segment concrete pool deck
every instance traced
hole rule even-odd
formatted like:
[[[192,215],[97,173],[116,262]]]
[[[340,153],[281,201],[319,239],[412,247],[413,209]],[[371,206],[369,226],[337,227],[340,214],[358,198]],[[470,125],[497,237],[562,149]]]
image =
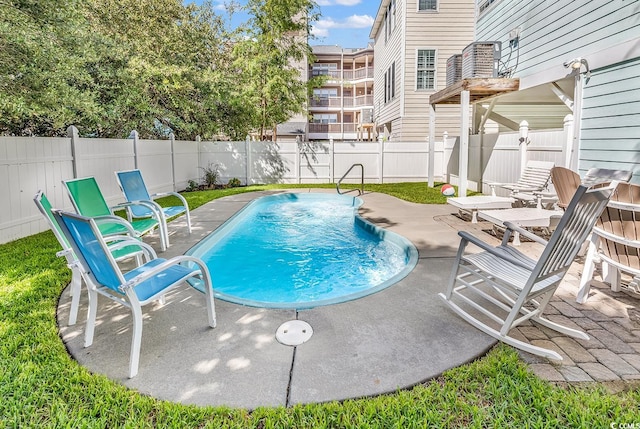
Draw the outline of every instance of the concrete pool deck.
[[[165,305],[153,304],[146,306],[139,374],[134,379],[127,379],[131,334],[130,311],[101,296],[93,346],[83,348],[86,293],[82,297],[78,325],[66,326],[70,301],[66,291],[61,297],[58,310],[60,334],[70,353],[80,364],[142,393],[162,399],[188,404],[239,407],[252,409],[262,406],[286,406],[301,403],[321,402],[381,394],[413,386],[483,355],[496,341],[469,325],[447,308],[436,295],[445,288],[459,240],[457,232],[461,226],[482,233],[482,223],[473,225],[451,216],[451,206],[414,204],[383,194],[365,192],[360,214],[371,222],[400,234],[412,241],[419,250],[419,263],[406,278],[385,290],[357,300],[309,310],[276,310],[246,307],[216,299],[218,327],[208,329],[203,295],[186,285],[167,295]],[[181,217],[170,224],[171,247],[159,256],[166,258],[183,253],[215,229],[250,201],[260,196],[289,191],[271,191],[242,194],[218,199],[192,211],[193,234],[186,234]],[[628,336],[618,355],[627,356],[628,365],[616,377],[621,380],[640,378],[640,364],[633,366],[640,350],[640,326],[627,312]],[[309,341],[296,347],[285,346],[276,341],[275,332],[281,324],[294,318],[310,323],[314,333]],[[595,360],[587,359],[592,372],[582,368],[572,351],[563,354],[571,367],[562,381],[577,381],[570,378],[583,377],[578,381],[599,380]],[[562,368],[541,359],[524,355],[536,373],[551,380],[558,374],[563,375]],[[558,299],[576,313],[580,311],[568,304],[576,278],[569,275],[566,296]],[[591,312],[597,312],[602,302],[611,306],[607,300],[597,296],[586,303]],[[145,240],[159,249],[157,233]],[[544,335],[524,326],[522,335]],[[607,358],[603,342],[596,340],[605,362]],[[336,192],[324,189],[312,192]],[[496,239],[485,233],[486,240]],[[544,337],[555,344],[555,338]],[[309,192],[306,188],[294,192]],[[593,288],[598,295],[601,288]]]

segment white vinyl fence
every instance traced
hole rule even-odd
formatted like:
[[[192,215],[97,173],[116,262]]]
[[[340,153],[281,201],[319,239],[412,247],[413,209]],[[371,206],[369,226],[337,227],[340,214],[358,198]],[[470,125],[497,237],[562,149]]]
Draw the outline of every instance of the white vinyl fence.
[[[363,164],[366,183],[428,182],[428,142],[249,142],[217,142],[139,139],[134,131],[128,139],[109,139],[79,138],[75,129],[71,127],[67,138],[49,138],[0,137],[0,198],[6,206],[0,213],[0,244],[46,230],[46,225],[32,200],[38,189],[44,191],[55,208],[73,209],[61,181],[94,175],[109,205],[123,201],[113,172],[137,168],[141,170],[151,193],[166,191],[182,191],[193,181],[200,183],[206,166],[216,167],[220,173],[219,183],[224,184],[235,177],[243,184],[282,183],[336,183],[354,163]],[[479,136],[472,136],[469,177],[471,190],[483,180],[512,181],[519,176],[518,134],[483,136],[482,148]],[[434,173],[435,180],[457,183],[458,139],[446,137],[435,144]],[[563,148],[558,143],[566,137],[563,129],[545,132],[530,132],[529,158],[561,161]],[[343,183],[359,183],[360,171],[355,168]]]

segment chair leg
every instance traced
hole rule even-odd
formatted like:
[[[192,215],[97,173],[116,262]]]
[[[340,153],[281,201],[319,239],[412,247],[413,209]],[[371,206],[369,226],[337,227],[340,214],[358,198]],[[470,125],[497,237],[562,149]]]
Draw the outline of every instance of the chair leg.
[[[597,252],[598,240],[593,233],[589,243],[589,248],[586,259],[585,259],[583,271],[580,280],[579,287],[576,299],[577,302],[582,304],[586,302],[589,293],[591,280],[592,280],[595,264],[595,260]]]
[[[131,302],[131,306],[133,322],[132,339],[129,367],[129,378],[135,377],[138,373],[141,342],[143,323],[142,310],[139,303],[136,299],[135,302]]]
[[[557,352],[530,344],[506,335],[501,334],[500,332],[488,326],[472,316],[450,300],[446,301],[452,310],[473,326],[498,340],[517,348],[533,354],[556,360],[562,360],[562,357]],[[440,294],[441,298],[444,298],[443,294]]]
[[[85,332],[84,347],[88,347],[92,345],[94,333],[98,302],[98,295],[95,289],[88,287],[88,306],[87,319],[86,323]]]
[[[190,213],[190,212],[187,206],[186,208],[185,215],[189,234],[193,233],[192,232],[192,229]]]
[[[612,265],[603,261],[602,266],[603,279],[605,283],[609,283],[613,292],[619,292],[621,289],[620,283],[621,281],[621,274],[619,269]]]
[[[465,249],[468,242],[465,240],[461,240],[459,247],[452,269],[449,279],[447,288],[445,292],[440,294],[441,298],[448,302],[451,300],[452,294],[455,287],[456,281],[460,268],[461,259]]]
[[[72,277],[70,285],[71,304],[68,322],[68,326],[73,326],[77,321],[77,316],[79,309],[79,304],[81,293],[82,276],[80,272],[76,267],[72,271]]]
[[[211,285],[211,281],[205,281],[205,296],[207,308],[208,321],[210,327],[215,328],[217,324],[216,316],[214,299],[213,292]]]

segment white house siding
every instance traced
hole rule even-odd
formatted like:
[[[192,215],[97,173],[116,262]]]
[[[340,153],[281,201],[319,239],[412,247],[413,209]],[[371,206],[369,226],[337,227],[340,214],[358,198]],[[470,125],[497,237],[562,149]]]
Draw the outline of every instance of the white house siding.
[[[579,156],[579,165],[581,172],[595,166],[606,168],[635,170],[640,163],[640,101],[640,58],[593,71],[590,79],[584,84],[581,132],[581,148]],[[640,178],[640,171],[636,171],[635,182]]]
[[[405,0],[396,0],[396,8],[395,27],[389,38],[385,37],[386,28],[384,22],[380,25],[377,32],[374,36],[374,57],[376,62],[374,76],[374,111],[375,121],[380,133],[380,127],[386,124],[390,124],[400,118],[402,91],[402,70],[403,66],[402,55],[402,41],[404,37],[404,18],[403,13]],[[385,103],[385,74],[394,62],[396,75],[395,90],[395,98]],[[383,0],[378,11],[383,17],[390,0]],[[394,129],[389,137],[394,140],[398,137]]]
[[[426,141],[429,134],[429,95],[446,88],[446,63],[448,58],[455,54],[460,54],[465,47],[473,41],[475,13],[474,8],[474,0],[439,0],[437,12],[418,11],[418,0],[406,0],[407,9],[406,20],[403,113],[403,127],[400,133],[404,141]],[[435,90],[416,90],[417,53],[419,49],[432,49],[436,51],[436,62],[437,66]],[[442,105],[437,107],[438,113],[438,121],[436,127],[436,140],[439,140],[444,132],[459,134],[459,106],[446,106]]]

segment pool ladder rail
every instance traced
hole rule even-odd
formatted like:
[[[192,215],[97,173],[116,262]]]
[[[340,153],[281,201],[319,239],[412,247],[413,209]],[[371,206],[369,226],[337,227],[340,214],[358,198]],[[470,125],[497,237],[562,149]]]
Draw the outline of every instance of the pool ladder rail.
[[[359,163],[356,163],[351,166],[347,171],[339,180],[336,185],[336,189],[338,194],[342,194],[340,195],[351,191],[341,191],[340,188],[341,183],[352,170],[355,167],[360,167],[361,171],[361,182],[360,189],[356,189],[361,196],[364,192],[364,168],[363,164]]]

